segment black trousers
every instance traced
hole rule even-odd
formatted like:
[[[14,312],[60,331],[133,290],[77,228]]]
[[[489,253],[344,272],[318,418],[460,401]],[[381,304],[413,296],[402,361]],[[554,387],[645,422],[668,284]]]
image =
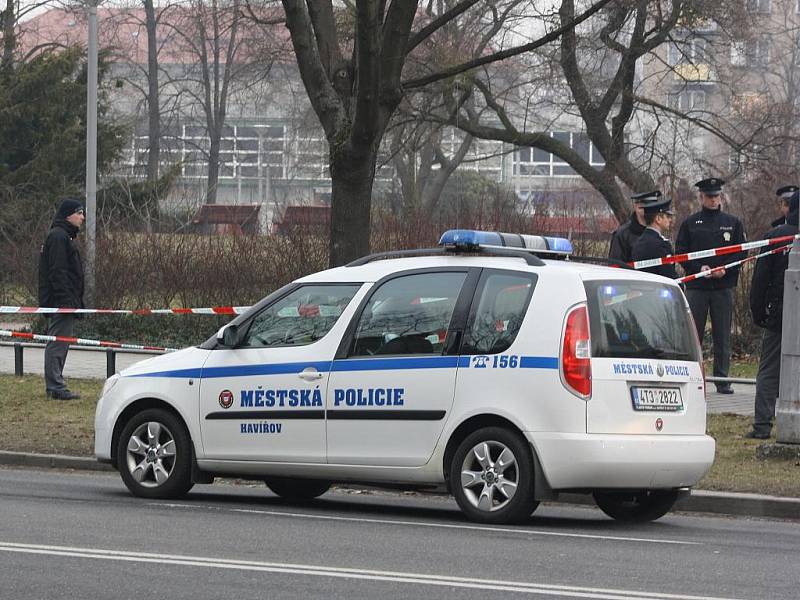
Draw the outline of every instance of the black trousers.
[[[703,341],[706,321],[710,313],[711,320],[714,364],[713,367],[713,377],[728,377],[729,371],[731,348],[731,332],[734,292],[734,288],[717,290],[687,289],[686,294],[697,329],[699,340]]]
[[[59,392],[67,389],[63,377],[63,371],[70,344],[63,342],[51,342],[46,344],[44,356],[44,370],[46,390],[50,392]],[[68,314],[55,314],[49,316],[49,322],[47,334],[51,336],[73,336],[75,316]]]
[[[756,386],[753,428],[756,432],[770,434],[775,413],[776,403],[779,391],[781,359],[781,347],[782,335],[780,331],[765,330],[762,340],[762,345],[756,382]]]

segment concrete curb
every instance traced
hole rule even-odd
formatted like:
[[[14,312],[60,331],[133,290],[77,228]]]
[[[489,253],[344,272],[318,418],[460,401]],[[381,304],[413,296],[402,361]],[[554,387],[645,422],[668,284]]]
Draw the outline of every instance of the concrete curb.
[[[8,451],[0,451],[0,465],[36,467],[41,468],[66,469],[97,471],[114,471],[110,465],[98,462],[95,458],[60,455],[16,452]]]
[[[770,518],[800,520],[800,498],[788,498],[756,494],[697,490],[693,490],[690,495],[681,499],[675,506],[675,511],[686,512],[695,512],[736,516],[763,517]],[[60,469],[67,469],[108,472],[114,471],[110,465],[97,462],[95,458],[60,455],[0,451],[0,465]],[[561,494],[555,503],[587,505],[595,505],[591,496],[583,494]]]

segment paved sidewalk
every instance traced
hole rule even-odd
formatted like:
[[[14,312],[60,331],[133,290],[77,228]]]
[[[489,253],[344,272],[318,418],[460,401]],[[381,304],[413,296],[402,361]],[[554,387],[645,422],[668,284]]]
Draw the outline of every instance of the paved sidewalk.
[[[713,384],[709,383],[707,386],[707,413],[731,413],[741,415],[752,416],[754,413],[754,407],[755,385],[749,384],[733,384],[734,394],[727,395],[717,393]]]

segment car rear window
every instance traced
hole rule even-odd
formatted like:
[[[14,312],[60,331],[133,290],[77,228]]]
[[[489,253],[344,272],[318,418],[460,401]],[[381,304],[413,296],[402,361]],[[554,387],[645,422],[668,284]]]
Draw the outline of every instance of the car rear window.
[[[595,358],[647,358],[695,361],[699,360],[693,327],[683,295],[675,287],[652,282],[634,281],[604,281],[600,282],[585,282],[588,305],[592,346],[591,355]]]

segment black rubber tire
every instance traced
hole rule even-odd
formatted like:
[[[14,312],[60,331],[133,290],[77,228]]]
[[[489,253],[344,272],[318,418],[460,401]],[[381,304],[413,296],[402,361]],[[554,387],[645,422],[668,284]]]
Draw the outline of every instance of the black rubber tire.
[[[282,498],[293,501],[306,501],[314,499],[322,495],[328,491],[332,485],[330,481],[276,477],[265,479],[265,483],[271,491]]]
[[[472,521],[494,524],[516,523],[528,518],[539,504],[534,498],[534,464],[531,450],[526,440],[517,433],[505,428],[493,426],[477,430],[466,437],[459,445],[449,465],[449,480],[450,490],[463,513]],[[507,505],[492,511],[482,510],[473,505],[464,491],[461,482],[461,469],[467,455],[474,447],[483,442],[499,442],[508,448],[514,455],[517,478],[517,489]]]
[[[173,414],[163,409],[153,408],[137,413],[126,423],[119,437],[117,449],[117,462],[119,471],[123,481],[133,495],[145,498],[171,499],[183,497],[194,486],[191,475],[192,469],[192,443],[187,430],[183,423]],[[131,474],[127,458],[127,445],[132,435],[143,423],[156,422],[168,431],[174,441],[175,453],[171,472],[166,481],[159,485],[147,487],[136,481]]]
[[[597,492],[593,494],[597,506],[608,516],[619,521],[633,523],[647,522],[657,520],[669,512],[680,495],[677,490],[640,490],[638,491],[625,491],[617,492],[613,491]]]

